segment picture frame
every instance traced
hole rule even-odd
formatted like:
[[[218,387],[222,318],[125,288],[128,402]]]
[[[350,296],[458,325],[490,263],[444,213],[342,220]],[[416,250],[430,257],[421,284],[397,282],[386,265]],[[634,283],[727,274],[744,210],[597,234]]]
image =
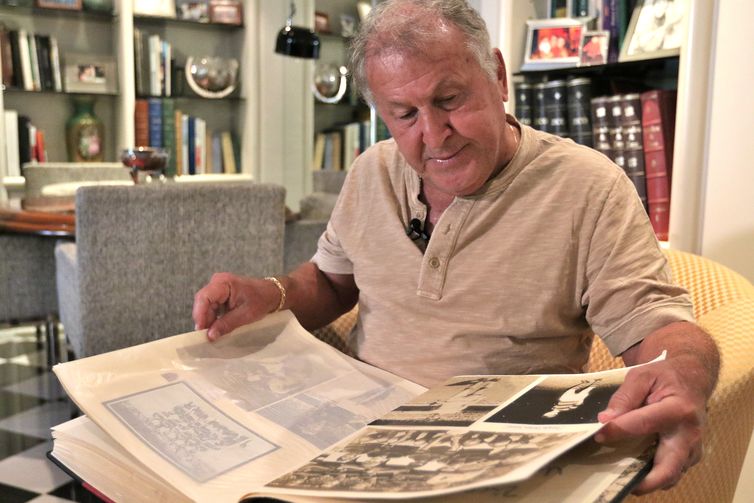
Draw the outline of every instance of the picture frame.
[[[176,16],[176,3],[172,0],[134,0],[133,7],[133,13],[136,15],[156,17],[175,18]]]
[[[239,26],[243,24],[243,11],[241,2],[237,0],[210,0],[209,7],[209,22],[211,23],[233,25]]]
[[[35,0],[35,6],[40,8],[64,10],[79,11],[83,9],[83,4],[82,0]]]
[[[619,62],[676,56],[680,54],[680,50],[685,34],[685,19],[689,11],[689,0],[639,0],[634,9],[627,29],[625,39],[620,51]]]
[[[608,53],[610,37],[610,32],[605,30],[587,31],[583,33],[581,47],[580,66],[604,65],[608,62]]]
[[[175,0],[174,6],[175,12],[175,17],[178,19],[203,23],[207,23],[210,22],[209,9],[209,2],[206,0]]]
[[[118,83],[117,76],[117,65],[114,57],[109,55],[66,53],[64,61],[64,70],[63,75],[65,91],[71,93],[104,94],[117,94]]]
[[[315,11],[315,32],[319,33],[330,34],[331,30],[329,16],[328,14],[320,11]]]
[[[554,19],[527,20],[527,33],[522,70],[543,70],[572,67],[577,67],[580,62],[581,41],[585,30],[584,20],[569,18],[558,18]]]

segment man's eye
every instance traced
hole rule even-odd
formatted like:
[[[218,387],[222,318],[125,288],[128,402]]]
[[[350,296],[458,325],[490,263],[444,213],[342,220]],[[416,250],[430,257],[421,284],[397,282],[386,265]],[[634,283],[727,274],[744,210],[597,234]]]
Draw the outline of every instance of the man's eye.
[[[403,113],[398,116],[400,120],[409,120],[413,118],[415,116],[416,112],[415,110],[411,110]]]
[[[447,96],[439,99],[438,101],[441,106],[452,106],[457,100],[458,95],[450,95],[452,96]]]

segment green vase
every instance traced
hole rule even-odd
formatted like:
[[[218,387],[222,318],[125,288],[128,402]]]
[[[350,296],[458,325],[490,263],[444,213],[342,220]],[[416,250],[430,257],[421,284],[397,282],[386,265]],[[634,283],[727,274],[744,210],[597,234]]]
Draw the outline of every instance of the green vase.
[[[66,129],[68,157],[69,162],[93,162],[104,161],[104,126],[101,120],[94,115],[94,108],[95,98],[88,96],[73,97],[74,115],[66,122]]]

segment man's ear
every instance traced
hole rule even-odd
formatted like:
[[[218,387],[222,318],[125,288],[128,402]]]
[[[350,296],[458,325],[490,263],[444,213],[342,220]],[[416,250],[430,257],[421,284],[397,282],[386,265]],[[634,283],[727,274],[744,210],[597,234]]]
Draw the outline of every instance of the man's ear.
[[[508,92],[507,75],[505,62],[501,52],[498,48],[493,48],[493,54],[497,63],[497,69],[496,78],[501,94],[503,101],[507,102],[509,97]]]

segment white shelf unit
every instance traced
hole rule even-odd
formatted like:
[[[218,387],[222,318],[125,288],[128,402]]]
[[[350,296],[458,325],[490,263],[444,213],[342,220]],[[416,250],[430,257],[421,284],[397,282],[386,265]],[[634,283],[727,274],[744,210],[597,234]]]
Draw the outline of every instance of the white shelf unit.
[[[197,98],[176,98],[176,107],[206,119],[211,128],[232,130],[240,143],[241,171],[260,179],[259,159],[256,151],[258,146],[258,101],[260,97],[257,76],[259,66],[257,32],[260,8],[256,0],[244,0],[244,27],[208,25],[167,20],[143,19],[133,14],[133,0],[114,0],[114,16],[45,12],[37,9],[2,7],[3,21],[12,29],[21,28],[38,33],[53,35],[59,40],[62,61],[66,52],[110,55],[116,57],[118,73],[118,92],[113,96],[98,96],[94,112],[105,124],[106,136],[105,160],[115,161],[121,149],[134,145],[134,130],[135,88],[133,32],[135,25],[144,28],[151,33],[159,33],[172,44],[179,63],[185,62],[185,56],[233,56],[240,60],[240,97],[217,100]],[[50,161],[66,161],[65,122],[72,113],[70,94],[11,90],[0,90],[0,110],[13,109],[31,117],[33,122],[46,132],[47,149]],[[4,152],[5,132],[0,128],[0,152]],[[0,173],[7,173],[4,156],[0,156]]]
[[[688,0],[690,10],[686,19],[686,35],[680,51],[677,85],[678,90],[671,199],[669,246],[675,249],[700,253],[704,197],[703,188],[707,167],[705,152],[708,132],[707,107],[710,84],[711,52],[713,45],[713,33],[716,20],[714,3],[706,0]],[[500,47],[507,65],[509,85],[512,81],[512,74],[520,69],[523,59],[527,20],[546,17],[548,0],[476,0],[477,7],[488,22],[494,44]],[[508,105],[511,110],[515,110],[515,104],[512,100]]]

